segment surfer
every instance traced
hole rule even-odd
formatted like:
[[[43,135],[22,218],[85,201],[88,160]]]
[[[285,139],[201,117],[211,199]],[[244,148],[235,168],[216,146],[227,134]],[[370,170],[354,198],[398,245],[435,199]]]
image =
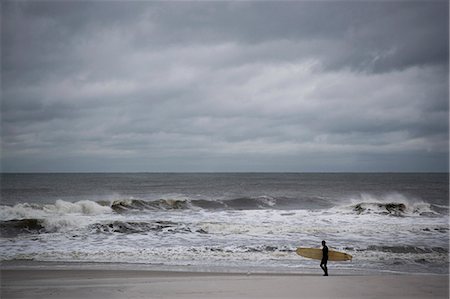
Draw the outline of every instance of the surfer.
[[[323,239],[322,244],[323,248],[322,249],[322,258],[320,266],[324,272],[324,275],[322,276],[328,276],[327,262],[328,260],[328,246],[327,248],[326,243]]]

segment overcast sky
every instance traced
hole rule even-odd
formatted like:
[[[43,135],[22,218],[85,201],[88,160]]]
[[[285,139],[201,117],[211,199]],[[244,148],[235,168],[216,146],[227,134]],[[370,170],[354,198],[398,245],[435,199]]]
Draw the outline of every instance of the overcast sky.
[[[3,171],[347,171],[448,171],[448,121],[449,1],[315,2],[92,2],[87,1],[51,2],[2,1],[2,52],[1,161]]]

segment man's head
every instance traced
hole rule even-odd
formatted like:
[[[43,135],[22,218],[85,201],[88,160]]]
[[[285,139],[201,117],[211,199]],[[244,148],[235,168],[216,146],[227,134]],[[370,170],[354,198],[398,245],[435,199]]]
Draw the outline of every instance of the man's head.
[[[324,239],[322,242],[322,246],[325,246],[326,245],[326,241]]]

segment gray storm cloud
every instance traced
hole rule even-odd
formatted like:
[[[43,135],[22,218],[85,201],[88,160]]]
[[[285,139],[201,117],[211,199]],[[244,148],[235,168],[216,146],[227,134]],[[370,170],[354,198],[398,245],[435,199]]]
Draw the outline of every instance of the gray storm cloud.
[[[417,2],[164,2],[2,2],[2,165],[3,171],[448,171],[448,2]]]

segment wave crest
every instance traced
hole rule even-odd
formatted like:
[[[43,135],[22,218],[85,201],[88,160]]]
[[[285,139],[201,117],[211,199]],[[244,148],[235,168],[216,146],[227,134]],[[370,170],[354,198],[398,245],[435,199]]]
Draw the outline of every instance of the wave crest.
[[[361,214],[376,214],[394,216],[434,216],[439,214],[432,204],[413,199],[409,199],[400,194],[392,194],[384,196],[375,196],[368,194],[362,194],[360,198],[351,200],[353,203],[349,206],[354,213]]]
[[[86,215],[90,216],[94,215],[107,214],[112,212],[111,207],[102,205],[97,202],[88,200],[83,200],[75,202],[74,203],[62,200],[56,200],[55,204],[45,204],[41,205],[37,204],[21,203],[11,206],[0,206],[0,220],[7,221],[5,220],[24,219],[41,219],[56,216],[68,215],[72,214],[77,215]]]
[[[322,198],[303,198],[299,199],[295,198],[264,196],[257,196],[253,197],[242,197],[230,199],[217,200],[199,199],[165,199],[153,200],[131,199],[125,199],[115,200],[110,203],[111,210],[119,213],[148,210],[185,210],[190,209],[194,210],[198,209],[213,210],[247,210],[270,209],[293,210],[302,209],[319,209],[328,208],[332,206],[330,202]]]
[[[162,199],[154,201],[150,201],[135,199],[123,199],[121,200],[116,200],[112,202],[110,208],[116,212],[120,213],[135,210],[141,211],[144,210],[161,210],[184,209],[189,209],[194,207],[189,200],[185,199]]]
[[[43,210],[53,213],[64,214],[69,214],[76,213],[86,215],[96,215],[108,213],[112,212],[111,207],[103,206],[96,202],[88,200],[83,200],[73,203],[61,200],[56,200],[55,205],[45,205]]]

